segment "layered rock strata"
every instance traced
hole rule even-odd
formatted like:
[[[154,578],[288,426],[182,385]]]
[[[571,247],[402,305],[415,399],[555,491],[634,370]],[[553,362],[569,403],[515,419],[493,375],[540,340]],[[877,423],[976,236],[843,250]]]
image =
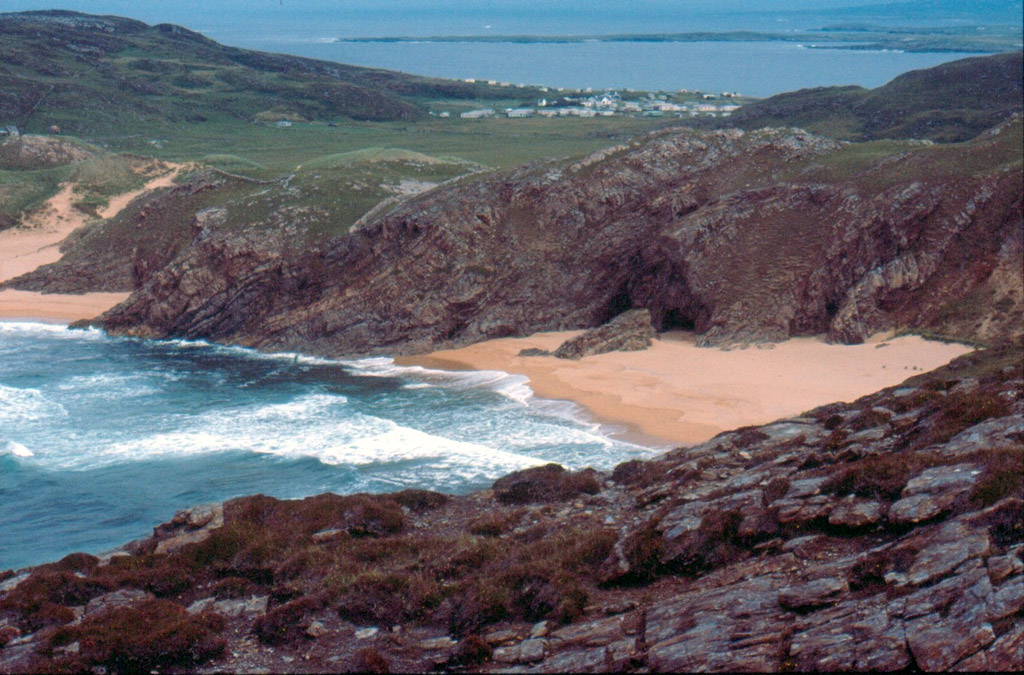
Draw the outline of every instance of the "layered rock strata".
[[[180,196],[189,241],[134,258],[136,293],[100,320],[110,332],[141,336],[202,338],[263,348],[335,355],[416,353],[497,337],[596,326],[632,307],[649,308],[656,329],[680,327],[696,329],[704,346],[780,340],[792,335],[826,333],[835,341],[856,342],[881,329],[910,328],[988,342],[1021,333],[1024,298],[1020,121],[1019,117],[965,145],[940,147],[906,145],[866,159],[860,150],[794,130],[696,132],[679,128],[575,161],[532,165],[504,174],[478,174],[412,199],[345,236],[302,246],[301,221],[275,226],[218,228],[215,220],[204,226]]]

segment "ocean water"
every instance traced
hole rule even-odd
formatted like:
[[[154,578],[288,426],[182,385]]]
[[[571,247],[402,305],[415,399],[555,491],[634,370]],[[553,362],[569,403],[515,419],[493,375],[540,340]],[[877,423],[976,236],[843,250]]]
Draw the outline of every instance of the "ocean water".
[[[293,355],[267,355],[244,349],[193,342],[111,338],[96,330],[76,331],[45,324],[0,322],[0,571],[57,559],[72,551],[102,552],[148,533],[183,507],[257,492],[290,499],[321,493],[387,492],[413,487],[460,493],[487,487],[493,480],[512,471],[552,461],[573,468],[609,468],[626,459],[651,455],[656,451],[612,438],[612,430],[587,420],[581,410],[567,403],[535,399],[523,377],[497,372],[452,373],[399,367],[387,358],[335,362]]]
[[[853,84],[874,89],[906,71],[930,67],[976,54],[952,53],[908,53],[891,51],[818,49],[810,38],[806,44],[779,42],[705,42],[677,43],[595,42],[548,44],[446,42],[352,43],[320,38],[275,36],[249,39],[246,44],[257,50],[295,54],[324,60],[455,79],[467,78],[572,89],[621,89],[675,91],[681,89],[717,92],[728,91],[758,98],[809,87]]]
[[[213,4],[207,0],[135,0],[3,0],[0,11],[60,8],[102,14],[126,15],[149,23],[174,22],[228,45],[448,78],[470,78],[570,88],[624,88],[662,90],[734,91],[753,96],[765,96],[806,87],[853,84],[877,87],[899,74],[968,56],[960,53],[909,54],[896,51],[872,52],[805,48],[814,42],[814,30],[841,23],[889,27],[958,27],[984,25],[1021,25],[1021,0],[908,0],[886,3],[869,0],[764,0],[755,4],[740,0],[643,0],[519,0],[500,2],[477,0],[221,0]],[[499,43],[336,43],[337,38],[399,36],[593,35],[597,34],[754,31],[806,35],[804,43],[588,43],[555,45]]]

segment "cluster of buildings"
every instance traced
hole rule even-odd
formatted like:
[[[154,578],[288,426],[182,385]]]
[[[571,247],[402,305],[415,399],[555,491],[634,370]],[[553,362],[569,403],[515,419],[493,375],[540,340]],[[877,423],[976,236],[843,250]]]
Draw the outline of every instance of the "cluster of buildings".
[[[588,118],[602,116],[627,115],[650,117],[674,116],[679,117],[727,117],[741,106],[731,103],[711,103],[710,100],[735,98],[737,94],[724,92],[720,95],[712,94],[700,94],[700,101],[683,103],[669,101],[666,94],[649,94],[638,100],[625,100],[618,92],[610,91],[604,93],[575,97],[565,96],[550,99],[542,98],[532,107],[506,108],[499,113],[509,118],[546,117],[575,117]],[[499,115],[493,108],[481,108],[460,113],[462,119],[478,119]],[[451,113],[441,112],[439,117],[449,117]]]

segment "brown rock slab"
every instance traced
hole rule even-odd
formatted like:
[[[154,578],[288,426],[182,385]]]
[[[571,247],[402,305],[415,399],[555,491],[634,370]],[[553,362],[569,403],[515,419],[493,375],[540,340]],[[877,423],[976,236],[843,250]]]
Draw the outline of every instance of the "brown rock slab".
[[[844,594],[849,592],[849,583],[844,579],[836,579],[826,578],[784,588],[779,591],[778,599],[779,605],[785,609],[798,611],[833,604]]]
[[[837,504],[830,514],[828,520],[831,525],[853,528],[858,528],[878,523],[882,520],[884,513],[884,507],[880,502],[868,500],[846,499]]]
[[[633,309],[620,314],[602,326],[586,331],[582,334],[565,342],[555,350],[553,355],[558,358],[577,360],[586,356],[615,351],[638,351],[649,348],[652,344],[655,333],[651,323],[651,313],[646,309]]]
[[[959,660],[978,651],[994,641],[996,637],[991,625],[987,623],[973,624],[945,621],[937,614],[931,614],[911,622],[907,626],[907,643],[919,667],[926,671],[947,671]]]
[[[865,601],[850,600],[809,615],[796,623],[788,654],[792,662],[800,671],[888,671],[904,669],[910,665],[911,658],[906,646],[903,624],[883,593]]]

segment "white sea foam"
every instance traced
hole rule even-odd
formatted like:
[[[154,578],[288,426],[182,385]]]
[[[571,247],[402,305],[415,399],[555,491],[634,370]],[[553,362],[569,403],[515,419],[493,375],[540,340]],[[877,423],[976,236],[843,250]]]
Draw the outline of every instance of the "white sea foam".
[[[533,396],[533,390],[528,386],[529,378],[497,370],[452,371],[425,368],[420,366],[402,366],[395,364],[393,359],[386,357],[374,357],[365,359],[342,361],[338,362],[358,374],[379,377],[389,377],[412,378],[432,384],[439,384],[460,389],[482,388],[489,389],[519,403],[527,403]]]
[[[526,376],[494,370],[451,371],[414,366],[397,365],[392,357],[370,357],[358,359],[332,359],[305,355],[293,352],[268,353],[245,347],[219,345],[200,340],[175,339],[166,341],[179,347],[209,349],[260,360],[293,361],[300,364],[323,365],[339,365],[354,375],[387,378],[410,379],[415,381],[403,384],[403,388],[410,389],[426,388],[432,386],[444,386],[462,390],[479,388],[493,391],[516,403],[534,408],[545,414],[561,418],[586,427],[590,431],[589,440],[605,445],[611,444],[600,425],[590,422],[582,408],[572,402],[537,399]]]
[[[127,459],[135,460],[236,451],[245,451],[291,458],[312,457],[327,465],[369,466],[417,461],[427,461],[448,466],[473,466],[474,470],[493,475],[538,464],[541,460],[524,455],[494,449],[483,444],[458,441],[399,425],[393,421],[357,413],[339,419],[330,409],[344,401],[343,397],[311,395],[290,403],[258,407],[230,413],[226,411],[198,416],[186,428],[149,435],[108,445],[86,458],[66,457],[59,463],[66,468],[90,468]]]
[[[72,330],[65,325],[58,324],[18,321],[12,321],[0,320],[0,335],[32,338],[36,336],[44,336],[49,339],[92,340],[102,339],[106,337],[103,331],[95,328],[77,329]]]
[[[58,403],[49,399],[36,389],[22,389],[0,385],[0,423],[11,423],[35,421],[49,418],[66,417],[68,413],[65,408]]]
[[[347,443],[324,447],[317,458],[328,464],[374,465],[426,460],[431,460],[446,466],[473,466],[475,470],[492,474],[515,470],[544,463],[536,458],[499,450],[477,443],[458,441],[387,422],[388,429],[380,433],[361,437]]]
[[[160,389],[152,383],[153,374],[148,372],[144,374],[104,373],[71,377],[54,386],[56,390],[74,392],[79,395],[86,394],[90,396],[112,399],[118,399],[148,396],[160,393]]]
[[[11,455],[17,457],[26,458],[33,457],[34,453],[25,446],[14,441],[8,440],[4,441],[0,439],[0,456],[5,455]]]

